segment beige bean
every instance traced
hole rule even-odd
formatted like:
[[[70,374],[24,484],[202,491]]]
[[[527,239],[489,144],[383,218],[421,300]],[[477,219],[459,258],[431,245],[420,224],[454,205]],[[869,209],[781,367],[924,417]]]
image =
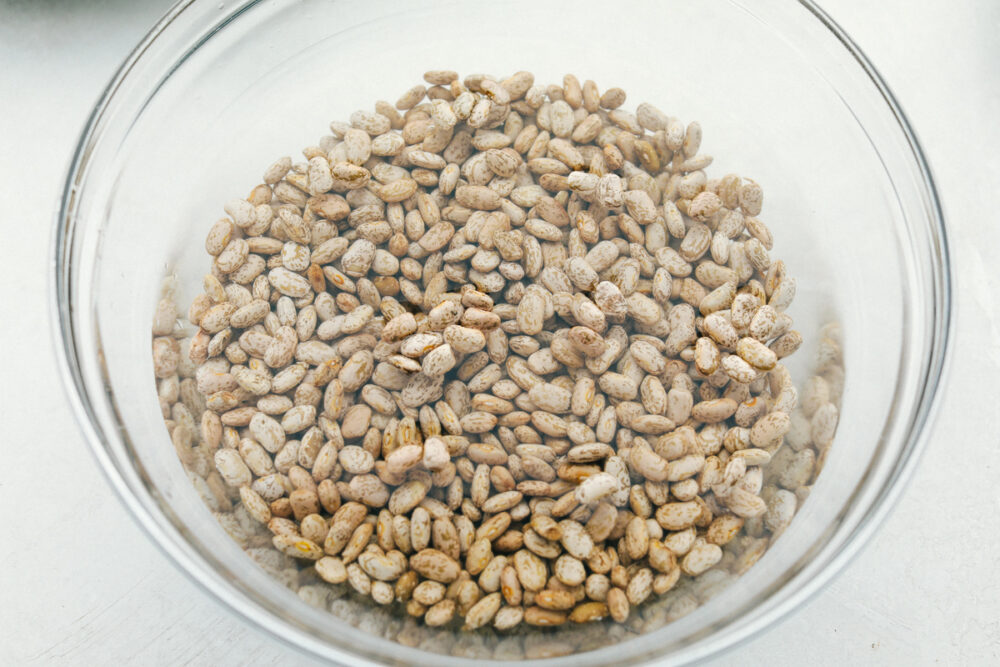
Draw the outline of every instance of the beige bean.
[[[392,104],[382,101],[331,125],[331,135],[303,151],[304,162],[283,158],[272,164],[247,198],[231,200],[204,240],[212,269],[187,313],[198,332],[181,343],[172,296],[156,305],[152,347],[159,402],[181,461],[216,507],[231,507],[237,493],[247,517],[267,525],[279,552],[312,562],[321,580],[342,584],[382,605],[397,601],[432,628],[463,618],[467,629],[630,619],[632,608],[675,589],[682,574],[700,578],[658,615],[679,618],[728,575],[750,567],[773,536],[785,531],[823,462],[838,423],[843,354],[835,327],[824,330],[820,348],[822,375],[799,394],[781,360],[804,342],[787,312],[796,283],[772,252],[774,236],[758,216],[764,199],[759,184],[739,176],[711,177],[698,123],[683,123],[647,103],[625,111],[625,92],[566,75],[559,86],[538,85],[527,71],[503,79],[433,70]],[[538,643],[517,657],[544,657],[557,649]],[[308,600],[327,592],[307,583],[299,593]],[[737,540],[731,557],[719,547]]]

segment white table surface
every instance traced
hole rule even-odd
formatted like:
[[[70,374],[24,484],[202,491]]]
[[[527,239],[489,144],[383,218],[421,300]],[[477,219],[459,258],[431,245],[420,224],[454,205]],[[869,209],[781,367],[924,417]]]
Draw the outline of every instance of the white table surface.
[[[0,499],[0,665],[105,664],[181,665],[186,664],[265,665],[308,661],[236,619],[187,580],[140,531],[101,476],[63,397],[53,359],[46,304],[51,220],[68,157],[92,103],[120,60],[168,5],[170,0],[129,1],[0,0],[0,402],[2,412]],[[927,452],[904,497],[872,543],[820,596],[770,631],[712,664],[801,664],[980,665],[1000,662],[1000,479],[1000,271],[997,267],[1000,232],[996,200],[1000,187],[1000,6],[991,0],[827,0],[823,4],[865,50],[890,83],[920,135],[939,184],[951,236],[958,315],[950,379]]]

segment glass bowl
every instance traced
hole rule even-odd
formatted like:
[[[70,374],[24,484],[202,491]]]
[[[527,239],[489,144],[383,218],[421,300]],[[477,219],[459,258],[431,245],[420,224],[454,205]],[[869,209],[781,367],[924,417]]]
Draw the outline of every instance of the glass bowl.
[[[538,658],[551,665],[631,664],[656,658],[678,663],[703,658],[752,637],[807,600],[856,555],[894,503],[915,465],[935,405],[946,359],[951,306],[945,229],[928,167],[906,119],[873,66],[835,23],[810,2],[618,2],[507,0],[492,3],[285,0],[227,3],[191,0],[177,4],[137,47],[108,86],[88,121],[69,171],[54,234],[52,306],[63,376],[82,427],[108,478],[141,525],[184,572],[239,615],[297,648],[329,661],[453,665],[472,655],[481,659]],[[444,633],[422,643],[393,641],[401,623],[390,614],[344,598],[334,614],[315,608],[253,563],[207,510],[169,442],[152,380],[150,325],[164,276],[172,276],[182,303],[191,300],[208,265],[202,239],[224,202],[251,189],[270,160],[313,143],[330,121],[398,95],[434,68],[503,75],[528,68],[539,82],[559,82],[566,71],[629,92],[628,109],[643,99],[687,121],[700,120],[715,174],[743,172],[763,185],[767,199],[764,215],[776,237],[775,256],[783,258],[800,289],[792,313],[807,342],[791,372],[800,383],[813,369],[808,361],[831,351],[814,343],[837,328],[843,384],[839,431],[808,497],[789,528],[744,575],[686,615],[668,610],[669,623],[641,620],[625,635],[606,624],[535,640],[463,639]]]

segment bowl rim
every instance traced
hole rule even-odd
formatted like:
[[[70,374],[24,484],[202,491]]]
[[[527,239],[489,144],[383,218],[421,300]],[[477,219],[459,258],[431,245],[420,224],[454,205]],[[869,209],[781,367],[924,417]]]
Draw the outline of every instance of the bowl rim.
[[[89,153],[118,90],[161,33],[185,11],[202,0],[178,0],[149,31],[125,59],[102,92],[85,123],[68,166],[51,234],[48,300],[52,339],[63,389],[87,443],[102,472],[134,520],[178,569],[192,582],[205,589],[216,602],[285,645],[325,661],[348,658],[355,664],[374,664],[369,658],[329,644],[294,628],[293,637],[276,630],[272,613],[249,601],[243,593],[222,585],[204,561],[179,548],[163,514],[152,511],[139,496],[148,490],[136,486],[115,463],[109,438],[98,418],[81,371],[74,329],[70,261],[77,214],[77,193],[82,184]],[[931,268],[929,362],[923,375],[924,385],[916,397],[913,418],[907,429],[899,461],[840,550],[814,577],[758,616],[710,642],[697,641],[674,654],[658,657],[677,664],[700,660],[726,652],[769,629],[824,589],[856,556],[897,504],[924,452],[934,420],[940,408],[942,389],[950,368],[954,319],[951,267],[947,230],[932,171],[914,129],[882,75],[851,37],[813,0],[796,1],[825,27],[850,54],[880,94],[904,138],[911,158],[917,167],[929,217],[929,242],[939,262]],[[228,17],[227,22],[263,0],[249,0]],[[635,656],[639,662],[654,658],[651,654]],[[741,0],[730,0],[735,6],[742,7]],[[439,656],[447,663],[451,657]]]

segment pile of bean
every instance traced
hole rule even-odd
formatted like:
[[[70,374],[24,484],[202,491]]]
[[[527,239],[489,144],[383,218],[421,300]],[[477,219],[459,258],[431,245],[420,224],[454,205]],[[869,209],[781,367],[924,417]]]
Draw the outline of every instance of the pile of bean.
[[[213,265],[187,316],[198,327],[183,362],[174,330],[175,306],[166,298],[155,313],[153,351],[156,377],[175,380],[179,363],[191,363],[203,413],[197,435],[176,424],[171,434],[188,467],[210,456],[217,497],[231,498],[271,531],[275,548],[312,566],[323,581],[347,585],[381,605],[397,602],[430,626],[549,626],[611,618],[624,623],[635,606],[713,568],[747,523],[764,521],[773,533],[783,530],[795,511],[796,495],[785,490],[770,505],[760,496],[765,467],[782,446],[798,396],[782,360],[802,343],[786,312],[796,289],[782,262],[769,258],[773,238],[761,219],[761,186],[736,175],[708,179],[698,123],[684,124],[646,103],[624,112],[625,93],[566,76],[562,86],[539,86],[527,71],[502,79],[434,70],[392,105],[382,102],[331,126],[332,134],[303,151],[307,161],[278,160],[246,199],[231,200],[205,240]]]

